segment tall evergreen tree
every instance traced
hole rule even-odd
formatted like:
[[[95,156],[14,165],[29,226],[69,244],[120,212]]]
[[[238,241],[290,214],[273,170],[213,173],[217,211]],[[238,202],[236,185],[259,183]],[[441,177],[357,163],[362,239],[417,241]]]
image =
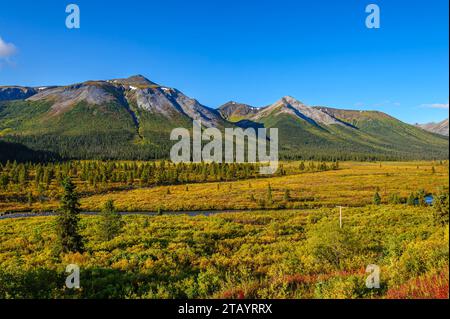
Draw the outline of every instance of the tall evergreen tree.
[[[83,239],[79,232],[80,207],[78,195],[75,190],[75,186],[69,177],[67,177],[63,180],[62,184],[64,192],[61,198],[61,202],[58,216],[56,221],[57,223],[56,227],[58,239],[59,247],[62,253],[73,252],[83,252]]]

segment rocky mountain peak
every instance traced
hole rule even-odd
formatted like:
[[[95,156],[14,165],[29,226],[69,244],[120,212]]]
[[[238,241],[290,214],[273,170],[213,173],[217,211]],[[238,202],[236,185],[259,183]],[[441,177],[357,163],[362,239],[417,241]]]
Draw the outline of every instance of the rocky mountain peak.
[[[259,120],[266,117],[273,116],[278,116],[284,114],[304,120],[314,125],[329,125],[333,124],[342,125],[344,124],[333,117],[326,113],[318,109],[308,106],[291,96],[283,96],[280,100],[273,104],[261,110],[254,118],[255,120]]]
[[[280,104],[293,105],[304,105],[303,103],[291,96],[284,96],[278,101]]]
[[[142,75],[134,75],[127,78],[121,79],[114,79],[110,81],[109,82],[126,86],[130,87],[141,88],[158,87],[159,85],[151,81]]]
[[[225,119],[234,121],[242,119],[247,118],[256,114],[258,114],[257,113],[259,109],[255,107],[246,104],[240,103],[234,101],[230,101],[223,105],[218,109],[221,114]]]

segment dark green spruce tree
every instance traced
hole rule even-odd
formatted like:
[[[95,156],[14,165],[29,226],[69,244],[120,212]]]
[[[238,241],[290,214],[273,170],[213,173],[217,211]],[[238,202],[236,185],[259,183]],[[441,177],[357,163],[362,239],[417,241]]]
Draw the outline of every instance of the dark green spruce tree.
[[[72,252],[82,252],[84,247],[83,244],[83,239],[79,232],[80,206],[78,195],[76,192],[75,186],[69,176],[62,181],[62,186],[64,190],[61,200],[60,207],[56,221],[57,238],[59,246],[59,251],[63,253]]]

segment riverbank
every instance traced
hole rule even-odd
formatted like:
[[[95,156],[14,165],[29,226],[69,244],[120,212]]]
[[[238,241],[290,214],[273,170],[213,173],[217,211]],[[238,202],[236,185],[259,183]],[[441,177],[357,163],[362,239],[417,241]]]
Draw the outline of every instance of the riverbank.
[[[249,211],[250,210],[225,210],[215,211],[211,210],[209,211],[181,211],[177,212],[175,211],[159,213],[157,212],[120,212],[118,213],[124,216],[137,215],[148,216],[171,215],[187,215],[192,217],[201,215],[206,216],[228,213],[237,213]],[[36,213],[30,212],[28,213],[12,213],[8,214],[0,215],[0,220],[41,217],[51,217],[59,215],[55,212],[46,212]],[[81,215],[88,216],[96,216],[100,215],[100,212],[81,212]],[[257,211],[251,211],[254,212],[264,212],[264,210],[259,210]],[[293,211],[290,209],[286,209],[286,211]],[[267,210],[267,212],[273,211],[275,210]]]

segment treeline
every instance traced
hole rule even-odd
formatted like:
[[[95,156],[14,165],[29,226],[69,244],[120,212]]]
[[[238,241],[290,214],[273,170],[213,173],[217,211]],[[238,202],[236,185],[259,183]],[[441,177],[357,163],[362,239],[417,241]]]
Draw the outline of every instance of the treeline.
[[[319,147],[310,150],[304,149],[300,152],[292,151],[280,151],[280,160],[292,160],[299,161],[297,160],[314,161],[349,161],[366,162],[389,161],[408,161],[421,159],[422,160],[441,160],[449,158],[447,153],[434,153],[430,152],[418,153],[412,153],[408,154],[391,152],[387,153],[360,152],[355,150],[347,149],[343,146],[339,150],[334,148],[323,148]]]
[[[22,162],[50,162],[54,161],[61,160],[61,157],[54,153],[42,151],[36,151],[29,148],[21,144],[9,142],[1,141],[0,139],[0,163],[5,163],[9,160],[16,160]]]
[[[131,162],[109,161],[76,161],[49,163],[21,163],[8,161],[4,164],[0,164],[0,188],[6,189],[10,183],[25,186],[29,184],[48,186],[55,182],[59,183],[68,176],[78,181],[95,187],[103,184],[116,183],[139,186],[168,185],[201,182],[211,182],[230,181],[243,179],[264,177],[260,174],[260,165],[252,163],[222,163],[181,163],[175,164],[164,160],[157,162]],[[301,162],[295,172],[312,172],[334,170],[339,169],[339,161],[329,163],[323,162]],[[287,173],[283,165],[280,165],[276,176],[283,176]]]
[[[168,160],[173,142],[157,137],[150,143],[146,140],[139,140],[134,132],[120,132],[98,133],[94,135],[82,135],[70,136],[49,134],[42,136],[18,136],[12,135],[5,137],[5,143],[0,142],[0,162],[12,161],[16,160],[20,162],[31,161],[84,160],[137,160],[141,161],[156,160]],[[422,159],[428,160],[448,159],[448,151],[441,152],[428,150],[410,152],[380,151],[367,150],[356,146],[343,143],[341,145],[317,143],[304,144],[299,150],[293,147],[279,149],[279,156],[281,160],[335,161],[402,161]]]
[[[9,142],[23,147],[28,146],[38,150],[42,150],[41,153],[56,154],[53,156],[43,160],[145,160],[168,159],[172,145],[171,142],[158,141],[157,145],[143,143],[140,141],[136,141],[136,135],[132,132],[110,132],[102,134],[69,136],[49,134],[44,136],[15,136],[13,135],[5,137]],[[7,151],[0,157],[0,161],[4,162],[8,160],[21,162],[34,160],[28,156],[18,153]]]
[[[114,183],[141,186],[164,185],[186,183],[214,181],[228,181],[240,179],[253,178],[259,176],[259,164],[235,164],[197,163],[187,164],[183,163],[175,164],[163,160],[159,162],[123,162],[105,161],[73,161],[58,163],[20,163],[8,161],[4,164],[0,164],[0,188],[6,189],[10,183],[24,186],[31,184],[48,186],[55,182],[60,183],[65,177],[69,176],[79,181],[95,187],[103,184]],[[282,168],[278,174],[284,174]]]
[[[112,191],[167,185],[173,185],[210,182],[224,182],[267,177],[260,174],[260,164],[253,164],[183,163],[175,164],[164,160],[159,162],[115,161],[79,161],[36,163],[29,162],[23,163],[8,161],[0,166],[0,201],[22,203],[31,205],[36,202],[44,203],[59,198],[59,186],[66,176],[71,178],[84,196]],[[297,166],[290,165],[287,170],[281,163],[275,176],[283,176],[289,174],[335,170],[339,168],[339,161],[330,163],[322,162],[302,162]]]

